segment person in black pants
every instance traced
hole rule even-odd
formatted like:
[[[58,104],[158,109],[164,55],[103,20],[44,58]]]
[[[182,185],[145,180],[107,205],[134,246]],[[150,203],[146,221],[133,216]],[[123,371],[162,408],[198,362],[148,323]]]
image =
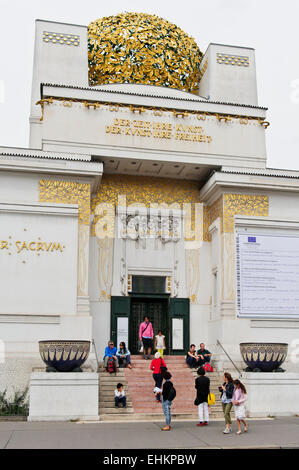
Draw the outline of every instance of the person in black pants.
[[[205,363],[210,362],[212,354],[209,350],[205,349],[205,344],[203,343],[200,344],[200,348],[197,352],[198,360],[198,365],[199,367],[204,365]]]
[[[161,368],[167,369],[166,365],[159,352],[156,352],[153,360],[152,360],[150,368],[153,372],[153,378],[155,382],[155,388],[161,389],[162,385],[163,379]],[[156,393],[156,402],[159,403],[161,402],[160,395],[160,393]]]
[[[197,391],[196,403],[198,406],[199,422],[196,426],[201,426],[208,425],[209,419],[208,400],[208,396],[210,392],[210,379],[205,376],[205,370],[201,366],[197,372],[199,376],[195,381],[195,387]],[[205,414],[205,420],[203,419]]]
[[[188,351],[187,350],[186,361],[187,363],[190,368],[194,368],[198,367],[198,356],[196,352],[196,346],[193,344],[191,344]]]

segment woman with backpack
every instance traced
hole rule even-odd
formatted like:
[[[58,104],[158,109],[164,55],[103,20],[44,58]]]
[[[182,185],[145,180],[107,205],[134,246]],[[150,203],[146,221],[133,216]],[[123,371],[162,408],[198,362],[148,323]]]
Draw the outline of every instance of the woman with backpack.
[[[155,352],[155,358],[152,360],[150,368],[153,372],[153,376],[155,383],[155,388],[161,389],[163,378],[161,368],[165,368],[164,370],[166,369],[166,365],[159,352]],[[160,403],[161,401],[160,397],[160,393],[156,393],[156,403]]]
[[[172,428],[170,427],[171,419],[171,406],[174,399],[176,395],[176,391],[174,387],[172,382],[170,380],[172,376],[167,370],[165,373],[164,371],[163,377],[165,380],[162,391],[162,406],[163,412],[165,416],[166,422],[166,426],[161,429],[163,431],[168,431]]]

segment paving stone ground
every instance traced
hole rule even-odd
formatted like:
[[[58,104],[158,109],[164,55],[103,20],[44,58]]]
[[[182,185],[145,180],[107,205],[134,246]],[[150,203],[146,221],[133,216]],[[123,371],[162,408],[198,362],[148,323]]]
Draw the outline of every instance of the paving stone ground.
[[[275,419],[259,420],[249,420],[249,432],[240,436],[235,435],[237,425],[233,424],[233,433],[229,435],[223,435],[224,424],[220,421],[212,421],[208,427],[201,428],[196,427],[196,421],[174,421],[171,432],[160,432],[164,422],[109,422],[87,423],[57,422],[0,422],[0,449],[151,449],[158,449],[239,448],[299,448],[299,417],[284,417]]]

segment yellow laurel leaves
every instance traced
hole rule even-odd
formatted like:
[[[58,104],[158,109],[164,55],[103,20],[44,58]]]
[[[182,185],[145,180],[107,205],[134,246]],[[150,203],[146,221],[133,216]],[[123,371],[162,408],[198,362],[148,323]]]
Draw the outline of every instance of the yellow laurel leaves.
[[[171,87],[191,92],[197,91],[199,82],[199,66],[202,58],[202,54],[195,41],[175,25],[155,15],[139,13],[123,13],[118,15],[102,18],[91,23],[88,28],[89,70],[89,80],[91,85],[97,85],[111,83],[139,83]]]

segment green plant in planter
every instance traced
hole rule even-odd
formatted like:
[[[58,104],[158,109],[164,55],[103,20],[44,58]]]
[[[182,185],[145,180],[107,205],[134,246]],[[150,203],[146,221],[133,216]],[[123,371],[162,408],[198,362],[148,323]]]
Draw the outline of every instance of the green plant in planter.
[[[29,413],[29,407],[27,398],[28,390],[27,386],[26,389],[22,391],[20,390],[15,390],[13,396],[9,399],[7,396],[7,392],[6,388],[3,392],[0,392],[0,416],[19,415],[23,415],[27,416]]]

